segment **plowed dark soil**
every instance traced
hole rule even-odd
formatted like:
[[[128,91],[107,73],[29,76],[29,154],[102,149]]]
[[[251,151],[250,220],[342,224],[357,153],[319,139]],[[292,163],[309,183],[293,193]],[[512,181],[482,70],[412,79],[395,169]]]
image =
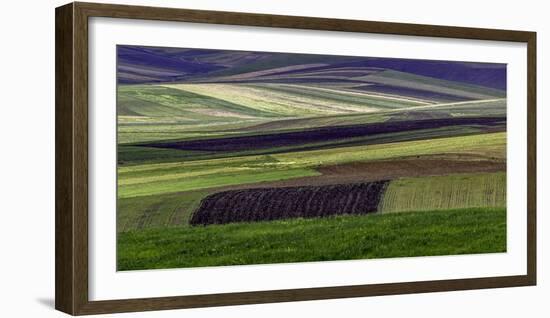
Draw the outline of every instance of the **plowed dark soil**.
[[[190,225],[224,224],[238,222],[251,222],[275,220],[279,219],[323,217],[340,214],[365,214],[375,212],[377,208],[386,185],[388,181],[378,181],[374,182],[350,184],[342,184],[323,186],[314,186],[234,190],[215,193],[203,199],[199,208],[193,215],[190,221]]]

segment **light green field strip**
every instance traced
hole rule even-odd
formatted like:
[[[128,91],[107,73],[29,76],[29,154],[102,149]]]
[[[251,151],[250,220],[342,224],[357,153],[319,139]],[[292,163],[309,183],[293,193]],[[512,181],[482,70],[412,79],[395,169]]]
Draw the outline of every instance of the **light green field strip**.
[[[363,104],[348,102],[333,103],[334,101],[321,98],[268,90],[256,86],[239,84],[174,84],[165,86],[211,97],[265,112],[269,112],[282,117],[299,117],[338,114],[342,113],[363,112],[375,111],[376,109]]]
[[[364,113],[386,108],[397,108],[407,106],[426,105],[426,102],[404,98],[377,95],[344,90],[330,89],[304,85],[282,84],[176,84],[167,86],[207,96],[267,112],[272,112],[283,116],[300,117],[360,112]]]
[[[242,129],[269,121],[269,119],[261,117],[248,118],[228,117],[220,117],[200,115],[201,119],[192,118],[189,116],[143,116],[120,115],[117,116],[118,124],[117,128],[118,140],[118,145],[123,144],[149,141],[198,138],[208,138],[218,136],[227,136],[242,133]]]
[[[347,91],[337,90],[333,88],[303,85],[293,84],[295,85],[287,85],[286,86],[301,88],[308,90],[316,90],[329,93],[336,94],[341,94],[354,96],[371,98],[381,100],[392,101],[410,104],[414,104],[423,106],[434,104],[431,101],[421,100],[417,98],[407,98],[409,97],[376,94],[372,94],[367,92],[353,91]]]
[[[354,105],[357,107],[368,107],[371,109],[379,110],[404,107],[409,106],[425,105],[427,103],[403,98],[399,98],[370,94],[365,94],[355,91],[343,89],[339,90],[332,88],[324,88],[317,85],[280,84],[249,84],[248,86],[256,87],[280,93],[293,95],[296,98],[307,98],[321,101],[335,105]]]
[[[216,173],[199,175],[199,176],[176,178],[178,179],[162,180],[156,181],[154,177],[147,179],[153,180],[145,183],[137,183],[119,187],[118,198],[125,198],[177,192],[226,186],[230,185],[255,183],[267,181],[276,181],[305,176],[311,176],[320,175],[317,171],[310,169],[296,169],[280,170],[273,169],[262,171],[256,170],[249,171],[223,171]]]
[[[129,143],[172,140],[197,139],[228,136],[242,133],[241,129],[251,126],[257,125],[265,121],[243,121],[219,122],[201,125],[195,124],[162,122],[160,120],[154,123],[139,124],[137,123],[126,123],[118,125],[118,144],[120,145]]]
[[[394,143],[366,146],[346,147],[309,151],[303,151],[270,155],[261,155],[167,163],[145,164],[118,168],[119,192],[119,198],[201,189],[246,183],[280,180],[318,174],[314,168],[322,165],[395,158],[407,156],[451,153],[472,154],[497,158],[505,158],[506,140],[506,133],[493,133],[487,134]],[[171,178],[170,175],[179,175]]]
[[[296,166],[315,166],[360,161],[387,159],[408,156],[415,156],[435,154],[445,154],[452,153],[471,154],[501,158],[505,158],[506,154],[506,133],[496,133],[444,138],[402,142],[367,146],[345,147],[335,149],[331,149],[297,152],[272,155],[272,157],[282,162],[292,163]]]
[[[407,107],[391,110],[392,111],[403,111],[403,110],[407,111],[427,109],[442,108],[446,108],[455,109],[461,106],[466,106],[470,107],[475,106],[483,107],[486,104],[496,104],[503,105],[505,110],[506,104],[506,98],[499,98],[497,99],[480,100],[472,101],[468,101],[448,103],[433,104],[427,105],[415,106]]]
[[[155,182],[172,180],[179,179],[185,179],[189,180],[193,178],[201,177],[205,178],[213,175],[228,174],[249,174],[257,172],[262,172],[260,168],[256,168],[248,166],[244,166],[242,167],[232,167],[224,168],[226,167],[215,168],[206,170],[192,171],[194,170],[189,171],[174,173],[158,175],[159,176],[147,176],[130,178],[126,179],[122,179],[118,181],[118,185],[121,186],[137,184],[141,184]]]
[[[384,194],[378,211],[385,212],[420,211],[462,208],[483,207],[506,207],[506,172],[496,173],[462,174],[439,176],[416,178],[405,178],[391,181]]]

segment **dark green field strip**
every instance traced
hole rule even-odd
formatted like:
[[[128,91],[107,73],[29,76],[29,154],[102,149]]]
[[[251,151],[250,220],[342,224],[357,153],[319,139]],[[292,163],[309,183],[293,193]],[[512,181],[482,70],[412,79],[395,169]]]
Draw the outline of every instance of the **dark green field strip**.
[[[200,157],[208,154],[208,152],[194,151],[184,151],[172,149],[168,149],[147,147],[143,147],[119,145],[117,149],[118,155],[118,165],[137,162],[141,163],[145,162],[149,163],[160,162],[166,162],[186,160],[196,157]]]
[[[445,255],[506,252],[506,210],[502,208],[468,209],[371,215],[367,216],[343,216],[315,219],[299,219],[280,221],[219,225],[188,228],[168,228],[118,233],[117,246],[117,270],[134,270],[191,267],[299,262],[400,257]]]

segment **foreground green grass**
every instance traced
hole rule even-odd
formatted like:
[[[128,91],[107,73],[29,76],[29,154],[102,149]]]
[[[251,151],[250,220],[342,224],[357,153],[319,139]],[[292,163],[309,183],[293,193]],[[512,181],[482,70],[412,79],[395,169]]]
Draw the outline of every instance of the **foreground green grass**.
[[[391,181],[384,194],[384,196],[379,208],[383,212],[417,211],[426,210],[478,207],[506,207],[506,172],[499,172],[497,173],[458,174],[452,175],[415,178],[405,178]]]
[[[317,219],[297,219],[281,221],[220,225],[201,227],[165,228],[119,233],[117,243],[118,270],[132,270],[211,266],[321,261],[378,258],[445,255],[502,252],[506,252],[506,210],[502,208],[473,208],[467,209],[368,215],[364,216],[345,216]]]

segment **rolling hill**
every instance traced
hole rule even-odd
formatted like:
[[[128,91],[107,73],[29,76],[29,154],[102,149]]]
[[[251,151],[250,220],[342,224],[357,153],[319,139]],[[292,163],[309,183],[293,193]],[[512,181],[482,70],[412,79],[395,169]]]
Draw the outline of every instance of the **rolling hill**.
[[[225,77],[254,72],[272,70],[269,75],[296,75],[303,71],[315,72],[319,71],[326,72],[349,70],[375,71],[376,69],[391,70],[439,79],[476,85],[502,90],[506,90],[506,69],[503,64],[466,62],[456,62],[450,67],[449,63],[445,61],[418,60],[386,58],[305,54],[217,50],[150,47],[118,45],[117,49],[118,63],[118,83],[144,83],[177,82],[195,80],[208,80],[213,77]]]

